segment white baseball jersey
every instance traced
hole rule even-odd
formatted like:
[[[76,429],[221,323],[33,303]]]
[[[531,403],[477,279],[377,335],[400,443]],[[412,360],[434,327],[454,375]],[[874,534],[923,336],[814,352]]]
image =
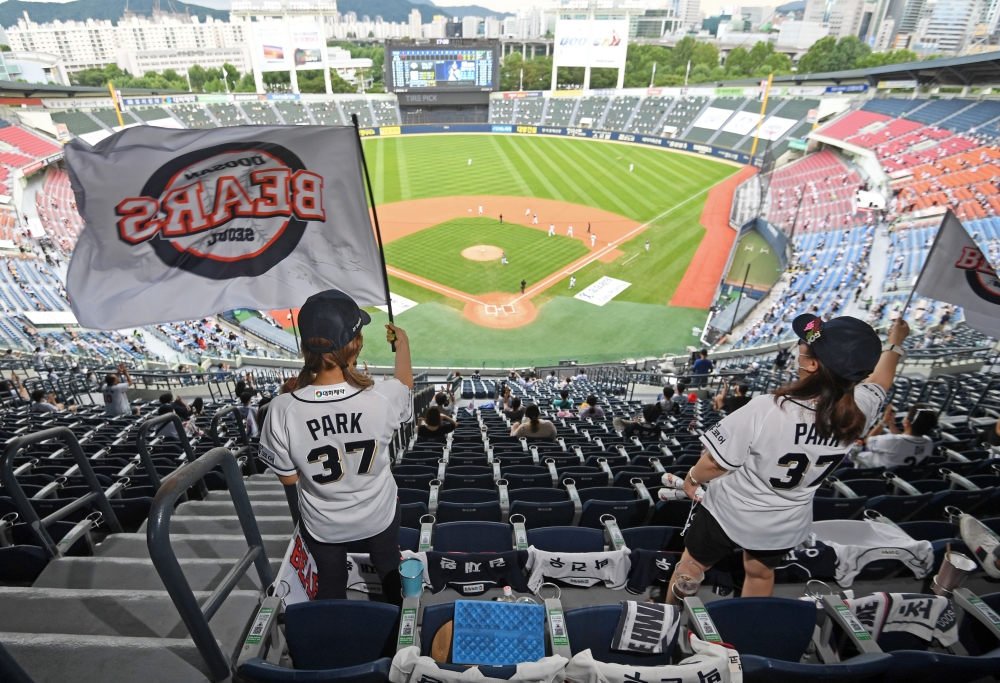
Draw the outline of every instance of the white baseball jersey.
[[[261,458],[279,475],[288,476],[298,473],[299,506],[303,524],[314,539],[326,543],[340,543],[372,537],[388,527],[395,514],[397,488],[390,471],[388,449],[393,432],[401,423],[412,418],[412,391],[397,380],[377,381],[371,389],[358,390],[345,383],[326,386],[311,386],[274,398],[270,404],[261,433]]]
[[[916,436],[901,434],[884,434],[868,438],[868,447],[871,452],[869,459],[874,466],[883,466],[888,467],[919,464],[933,451],[933,440],[926,436]]]
[[[102,391],[105,404],[105,416],[113,416],[126,415],[132,412],[128,401],[127,394],[128,386],[126,381],[118,381],[120,382],[112,386],[105,384]]]
[[[630,551],[627,547],[616,551],[581,553],[562,553],[542,551],[530,545],[525,569],[529,571],[528,587],[534,593],[546,579],[557,579],[568,584],[583,587],[590,587],[603,581],[606,587],[617,590],[624,588],[631,565],[629,558]]]
[[[833,548],[837,554],[836,581],[842,588],[850,587],[854,580],[867,564],[881,560],[898,560],[914,573],[917,580],[925,577],[934,570],[934,551],[930,541],[914,539],[897,526],[870,520],[827,520],[813,523],[812,531],[816,539]]]
[[[848,445],[821,438],[817,432],[812,402],[776,399],[772,394],[751,398],[747,405],[724,418],[701,437],[701,441],[719,466],[731,471],[709,483],[703,502],[732,541],[750,550],[776,550],[794,547],[806,539],[812,519],[812,500],[816,489],[826,476],[838,468],[845,457]],[[879,385],[864,383],[854,389],[855,401],[866,417],[866,430],[872,426],[881,412],[887,394]]]

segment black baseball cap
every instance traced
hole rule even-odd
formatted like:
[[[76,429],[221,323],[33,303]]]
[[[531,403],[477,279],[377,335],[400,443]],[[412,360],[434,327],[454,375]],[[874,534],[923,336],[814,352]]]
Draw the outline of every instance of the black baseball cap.
[[[875,330],[868,324],[854,317],[842,316],[826,322],[814,315],[804,314],[794,318],[792,325],[794,331],[801,341],[809,346],[818,360],[834,374],[844,379],[857,382],[867,378],[874,370],[881,355],[882,344]]]
[[[368,313],[360,309],[354,300],[347,294],[339,290],[331,289],[309,297],[299,311],[298,324],[300,335],[303,341],[303,347],[317,353],[325,353],[335,351],[347,345],[356,337],[362,326],[369,324],[371,319]],[[332,343],[328,346],[314,346],[306,344],[306,340],[312,338],[327,339]]]

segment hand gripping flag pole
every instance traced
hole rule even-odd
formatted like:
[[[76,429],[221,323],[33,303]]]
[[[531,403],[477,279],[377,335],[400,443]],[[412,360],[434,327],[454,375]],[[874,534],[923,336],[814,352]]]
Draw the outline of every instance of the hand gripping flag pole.
[[[351,118],[357,137],[358,147],[370,202],[376,236],[381,262],[388,318],[390,324],[394,323],[387,270],[375,201],[359,129],[359,123],[357,113],[352,113]],[[392,352],[396,351],[394,340],[391,344]]]

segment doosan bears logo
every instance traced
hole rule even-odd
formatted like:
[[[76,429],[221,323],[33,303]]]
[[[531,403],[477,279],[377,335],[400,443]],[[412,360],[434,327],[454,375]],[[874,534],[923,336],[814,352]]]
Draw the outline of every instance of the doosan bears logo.
[[[287,148],[272,143],[250,142],[218,145],[187,153],[163,165],[146,182],[139,197],[124,198],[116,207],[118,237],[130,245],[148,243],[164,264],[215,280],[261,275],[287,257],[297,247],[310,221],[326,221],[322,194],[323,177],[306,169],[301,160]]]
[[[967,281],[974,292],[981,298],[990,303],[1000,305],[1000,282],[994,269],[979,249],[974,247],[964,247],[961,256],[954,267],[965,270]]]

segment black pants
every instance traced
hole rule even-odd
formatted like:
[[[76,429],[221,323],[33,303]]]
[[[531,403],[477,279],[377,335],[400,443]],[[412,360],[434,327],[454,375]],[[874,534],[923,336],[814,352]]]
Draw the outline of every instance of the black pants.
[[[378,534],[363,540],[382,583],[384,600],[391,604],[402,605],[401,580],[399,574],[400,554],[398,542],[398,534],[400,525],[401,509],[397,500],[394,519],[387,528]],[[346,543],[323,543],[313,539],[303,525],[300,529],[304,539],[316,563],[318,576],[317,600],[330,599],[346,599],[348,575]]]

